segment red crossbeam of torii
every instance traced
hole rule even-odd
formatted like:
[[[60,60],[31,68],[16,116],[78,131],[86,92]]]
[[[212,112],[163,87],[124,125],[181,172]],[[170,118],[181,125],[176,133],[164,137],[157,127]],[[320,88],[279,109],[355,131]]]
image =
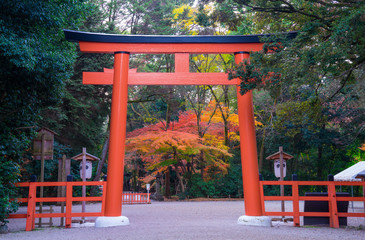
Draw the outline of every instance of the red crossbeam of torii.
[[[193,73],[189,72],[189,53],[175,53],[175,72],[161,73],[163,72],[137,72],[137,69],[129,69],[128,74],[128,85],[237,85],[237,80],[228,80],[228,74],[224,73]],[[104,69],[104,72],[83,72],[83,84],[105,85],[103,84],[112,85],[113,83],[113,69]]]
[[[229,81],[226,73],[189,73],[189,54],[235,54],[235,63],[240,63],[249,58],[249,52],[262,50],[263,44],[259,39],[268,35],[226,36],[147,36],[92,33],[64,30],[65,35],[67,40],[79,42],[81,52],[96,53],[114,53],[114,69],[105,69],[102,73],[88,72],[83,72],[83,84],[113,84],[111,115],[110,138],[106,193],[105,216],[97,219],[96,226],[102,227],[107,226],[126,225],[130,221],[121,215],[121,202],[123,187],[125,144],[128,94],[128,85],[237,85],[237,100],[239,120],[241,158],[245,211],[245,215],[239,218],[238,223],[250,225],[266,225],[269,220],[263,214],[261,202],[254,117],[251,91],[243,95],[239,95],[239,80],[233,80]],[[129,54],[175,54],[175,73],[140,73],[133,69],[129,69]],[[295,37],[296,33],[292,32],[284,35],[290,38]]]

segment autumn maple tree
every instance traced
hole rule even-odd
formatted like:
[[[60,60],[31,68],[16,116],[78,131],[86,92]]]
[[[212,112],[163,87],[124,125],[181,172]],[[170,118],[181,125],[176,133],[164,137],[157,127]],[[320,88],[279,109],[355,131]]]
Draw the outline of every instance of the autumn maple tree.
[[[183,178],[186,173],[195,173],[200,166],[199,162],[202,155],[205,163],[203,171],[208,171],[209,168],[213,168],[225,174],[229,165],[226,161],[226,158],[232,155],[228,151],[228,147],[224,145],[224,133],[222,122],[216,120],[210,123],[206,122],[204,116],[202,123],[206,128],[209,123],[210,125],[203,138],[199,136],[197,126],[196,115],[191,111],[187,111],[179,114],[179,120],[171,124],[167,131],[164,121],[130,132],[127,137],[127,161],[132,161],[133,157],[141,157],[145,165],[152,175],[158,172],[165,172],[169,166],[175,172],[179,183],[180,192],[185,192],[186,179]],[[151,180],[151,178],[146,176],[145,181]]]
[[[192,110],[185,111],[180,113],[178,121],[171,122],[167,129],[164,121],[137,129],[128,133],[126,146],[127,152],[127,166],[131,164],[136,158],[141,158],[149,174],[141,179],[146,183],[151,181],[157,172],[165,172],[171,169],[175,172],[178,182],[179,191],[184,192],[186,189],[186,184],[190,175],[195,174],[199,170],[203,175],[205,180],[208,180],[218,173],[226,173],[229,166],[229,159],[232,155],[229,151],[229,147],[225,143],[225,129],[222,114],[217,110],[217,103],[213,100],[202,110],[199,116],[200,120],[197,122],[197,114]],[[232,112],[226,120],[228,123],[228,135],[231,142],[239,142],[238,125],[238,115]],[[229,112],[230,110],[222,105],[222,110]],[[200,163],[204,160],[204,164]],[[209,172],[214,174],[206,174]],[[257,125],[261,123],[256,122]]]

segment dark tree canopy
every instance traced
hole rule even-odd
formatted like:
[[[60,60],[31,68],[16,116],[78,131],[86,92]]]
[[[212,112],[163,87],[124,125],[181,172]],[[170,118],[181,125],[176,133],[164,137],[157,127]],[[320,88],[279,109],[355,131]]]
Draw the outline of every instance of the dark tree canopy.
[[[30,0],[2,0],[0,14],[0,81],[0,166],[0,224],[4,224],[4,217],[15,208],[14,202],[9,203],[9,199],[14,197],[13,184],[20,178],[19,169],[24,151],[29,148],[31,139],[35,129],[31,128],[36,125],[39,118],[40,109],[56,104],[61,99],[64,82],[71,76],[73,63],[75,59],[74,46],[64,39],[62,27],[76,28],[80,21],[86,8],[83,1],[65,0],[42,1]]]

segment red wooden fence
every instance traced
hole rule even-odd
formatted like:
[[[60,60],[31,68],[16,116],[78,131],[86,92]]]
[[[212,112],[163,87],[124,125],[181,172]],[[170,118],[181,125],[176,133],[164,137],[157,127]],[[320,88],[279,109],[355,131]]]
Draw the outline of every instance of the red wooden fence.
[[[265,209],[265,205],[264,201],[278,201],[283,200],[288,201],[292,201],[293,205],[293,212],[268,212],[264,209],[264,215],[269,216],[293,216],[293,220],[294,226],[300,226],[300,216],[323,217],[329,217],[330,227],[339,228],[339,217],[365,217],[365,213],[345,213],[337,211],[337,201],[363,201],[365,205],[365,197],[340,197],[336,196],[336,186],[361,186],[365,189],[365,182],[347,182],[325,181],[260,181],[260,188],[261,194],[262,208]],[[306,201],[304,200],[317,201],[328,201],[329,205],[329,212],[301,212],[299,206],[299,201]],[[265,196],[263,188],[266,185],[288,185],[292,187],[292,196]],[[312,196],[299,196],[299,186],[326,186],[327,188],[328,195],[324,197]]]
[[[365,197],[336,197],[336,186],[361,186],[365,189],[365,182],[354,182],[314,181],[260,181],[261,200],[262,208],[265,209],[265,201],[278,201],[283,200],[288,201],[292,201],[293,205],[293,212],[268,212],[264,209],[264,215],[269,216],[293,216],[294,226],[300,226],[300,217],[304,216],[330,217],[330,227],[339,228],[339,217],[365,217],[365,213],[343,213],[337,211],[337,201],[363,201],[365,205]],[[72,217],[95,217],[104,215],[104,211],[105,195],[103,190],[103,196],[93,197],[73,197],[73,186],[90,186],[101,185],[105,190],[107,182],[35,182],[17,183],[17,187],[29,187],[28,198],[19,198],[17,202],[27,203],[27,214],[11,214],[8,218],[26,218],[26,232],[35,229],[35,218],[64,217],[66,220],[65,228],[71,228]],[[72,213],[72,203],[78,201],[102,201],[102,207],[100,212]],[[299,206],[299,201],[306,201],[304,200],[317,201],[329,201],[329,212],[301,212]],[[35,213],[36,204],[41,202],[65,202],[66,209],[65,213]],[[36,196],[37,188],[41,186],[47,187],[60,186],[66,186],[66,197],[46,197],[40,198]],[[292,187],[292,196],[264,196],[264,192],[263,187],[266,185],[288,185]],[[299,196],[299,186],[327,186],[328,196],[324,197],[310,196]],[[150,203],[150,194],[144,193],[123,193],[122,204],[146,203]]]
[[[102,186],[102,189],[106,189],[107,182],[101,182],[97,181],[93,182],[34,182],[16,183],[17,187],[29,187],[28,198],[18,198],[17,201],[23,203],[27,203],[27,214],[10,214],[8,218],[26,218],[26,231],[32,231],[35,227],[35,218],[53,218],[58,217],[66,219],[65,226],[67,228],[71,228],[72,218],[77,217],[96,217],[104,215],[105,199],[105,191],[103,191],[103,195],[101,196],[73,197],[73,186]],[[66,209],[65,213],[36,213],[36,204],[41,202],[65,202]],[[72,213],[72,206],[73,202],[80,202],[82,201],[91,201],[95,202],[100,201],[102,205],[100,212],[84,212]],[[37,187],[41,186],[48,187],[66,186],[66,197],[45,197],[41,198],[37,197]],[[123,204],[144,203],[150,203],[150,194],[144,193],[127,193],[123,195]]]
[[[122,203],[123,204],[141,204],[150,203],[150,193],[135,193],[123,192]]]

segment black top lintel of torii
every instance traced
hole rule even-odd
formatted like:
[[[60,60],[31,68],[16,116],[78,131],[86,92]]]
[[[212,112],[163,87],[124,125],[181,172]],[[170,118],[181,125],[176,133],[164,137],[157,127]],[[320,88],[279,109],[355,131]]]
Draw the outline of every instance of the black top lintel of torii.
[[[220,43],[224,44],[243,43],[258,43],[263,42],[263,38],[273,36],[278,38],[283,37],[291,39],[296,38],[297,32],[293,32],[270,34],[244,35],[227,35],[223,36],[211,35],[195,35],[191,36],[181,35],[129,35],[113,34],[97,33],[77,31],[64,29],[64,33],[67,40],[71,41],[80,42],[80,41],[87,42],[115,43],[160,43],[164,44],[175,43]]]

